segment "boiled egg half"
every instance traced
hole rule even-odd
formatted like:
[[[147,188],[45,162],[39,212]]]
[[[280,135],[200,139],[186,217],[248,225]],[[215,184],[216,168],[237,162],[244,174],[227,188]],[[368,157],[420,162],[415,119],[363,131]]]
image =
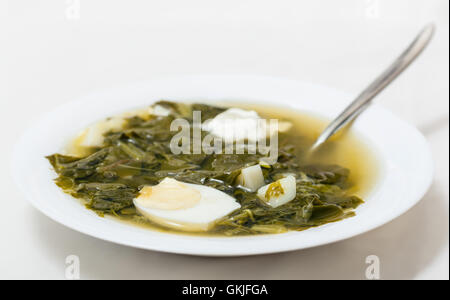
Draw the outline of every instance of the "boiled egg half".
[[[141,214],[151,221],[163,226],[185,231],[195,232],[204,231],[209,231],[219,219],[240,208],[240,204],[232,197],[216,189],[206,186],[181,182],[171,178],[166,178],[155,186],[146,186],[142,188],[138,197],[134,199],[135,206]]]

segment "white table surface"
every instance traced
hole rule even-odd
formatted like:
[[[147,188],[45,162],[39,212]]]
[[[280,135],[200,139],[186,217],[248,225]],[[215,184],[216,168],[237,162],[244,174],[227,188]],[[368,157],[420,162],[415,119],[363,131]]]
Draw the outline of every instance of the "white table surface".
[[[69,6],[78,1],[0,0],[0,127],[2,131],[0,154],[0,179],[2,212],[0,219],[0,279],[65,279],[65,257],[73,253],[81,258],[81,279],[365,279],[365,257],[374,253],[381,259],[381,279],[449,279],[449,273],[449,49],[449,5],[447,0],[389,0],[251,1],[246,0],[208,1],[193,0],[137,1],[80,0],[79,16]],[[434,41],[421,58],[398,81],[375,100],[418,127],[431,143],[436,165],[436,176],[433,186],[420,203],[404,215],[379,229],[346,241],[311,249],[282,254],[237,258],[209,258],[167,254],[129,248],[94,239],[57,224],[30,206],[14,186],[8,169],[13,144],[22,131],[42,114],[55,106],[96,90],[140,80],[185,74],[222,73],[271,75],[316,82],[356,94],[395,57],[423,25],[432,20],[439,26]]]

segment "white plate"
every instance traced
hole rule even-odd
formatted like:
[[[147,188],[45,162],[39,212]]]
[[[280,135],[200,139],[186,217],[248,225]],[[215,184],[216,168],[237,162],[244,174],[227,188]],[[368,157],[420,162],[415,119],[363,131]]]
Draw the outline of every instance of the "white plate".
[[[92,122],[131,109],[145,106],[163,98],[178,101],[209,101],[232,100],[277,104],[317,113],[331,119],[351,100],[351,96],[323,86],[283,79],[249,76],[196,76],[143,82],[94,94],[60,107],[46,115],[23,135],[16,147],[13,162],[13,172],[16,183],[31,203],[44,214],[63,225],[92,236],[116,243],[145,249],[184,254],[216,256],[232,256],[271,253],[308,248],[346,239],[379,227],[404,213],[420,200],[431,184],[433,174],[431,153],[425,138],[414,128],[380,107],[373,105],[354,123],[354,129],[360,132],[378,151],[378,157],[383,165],[383,173],[380,181],[365,203],[357,209],[357,216],[349,219],[300,232],[290,232],[285,234],[242,237],[202,237],[162,233],[132,226],[106,218],[101,218],[81,205],[78,201],[63,193],[52,181],[55,176],[44,156],[54,153],[61,149],[69,139]]]

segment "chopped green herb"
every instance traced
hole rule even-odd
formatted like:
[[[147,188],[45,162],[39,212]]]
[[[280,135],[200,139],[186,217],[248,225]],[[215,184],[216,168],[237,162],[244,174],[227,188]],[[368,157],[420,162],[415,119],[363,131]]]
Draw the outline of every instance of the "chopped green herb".
[[[284,194],[284,191],[282,186],[280,182],[278,181],[276,181],[269,185],[269,186],[265,194],[265,198],[267,199],[271,199],[273,197],[278,197]]]

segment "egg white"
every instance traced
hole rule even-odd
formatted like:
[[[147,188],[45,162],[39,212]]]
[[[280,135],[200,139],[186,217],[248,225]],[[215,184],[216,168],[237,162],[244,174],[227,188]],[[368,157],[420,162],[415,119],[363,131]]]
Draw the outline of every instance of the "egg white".
[[[242,206],[233,198],[225,193],[211,187],[195,184],[181,183],[187,187],[199,191],[201,196],[199,201],[192,207],[180,209],[160,209],[144,207],[137,199],[134,199],[135,206],[140,213],[148,219],[160,225],[184,231],[196,232],[203,231],[207,231],[213,227],[217,221]]]
[[[275,208],[285,204],[295,199],[296,195],[296,180],[294,176],[288,174],[288,176],[277,181],[281,186],[283,190],[283,194],[278,196],[273,196],[269,198],[266,198],[266,193],[272,183],[264,186],[259,189],[257,193],[258,197],[269,205]]]

